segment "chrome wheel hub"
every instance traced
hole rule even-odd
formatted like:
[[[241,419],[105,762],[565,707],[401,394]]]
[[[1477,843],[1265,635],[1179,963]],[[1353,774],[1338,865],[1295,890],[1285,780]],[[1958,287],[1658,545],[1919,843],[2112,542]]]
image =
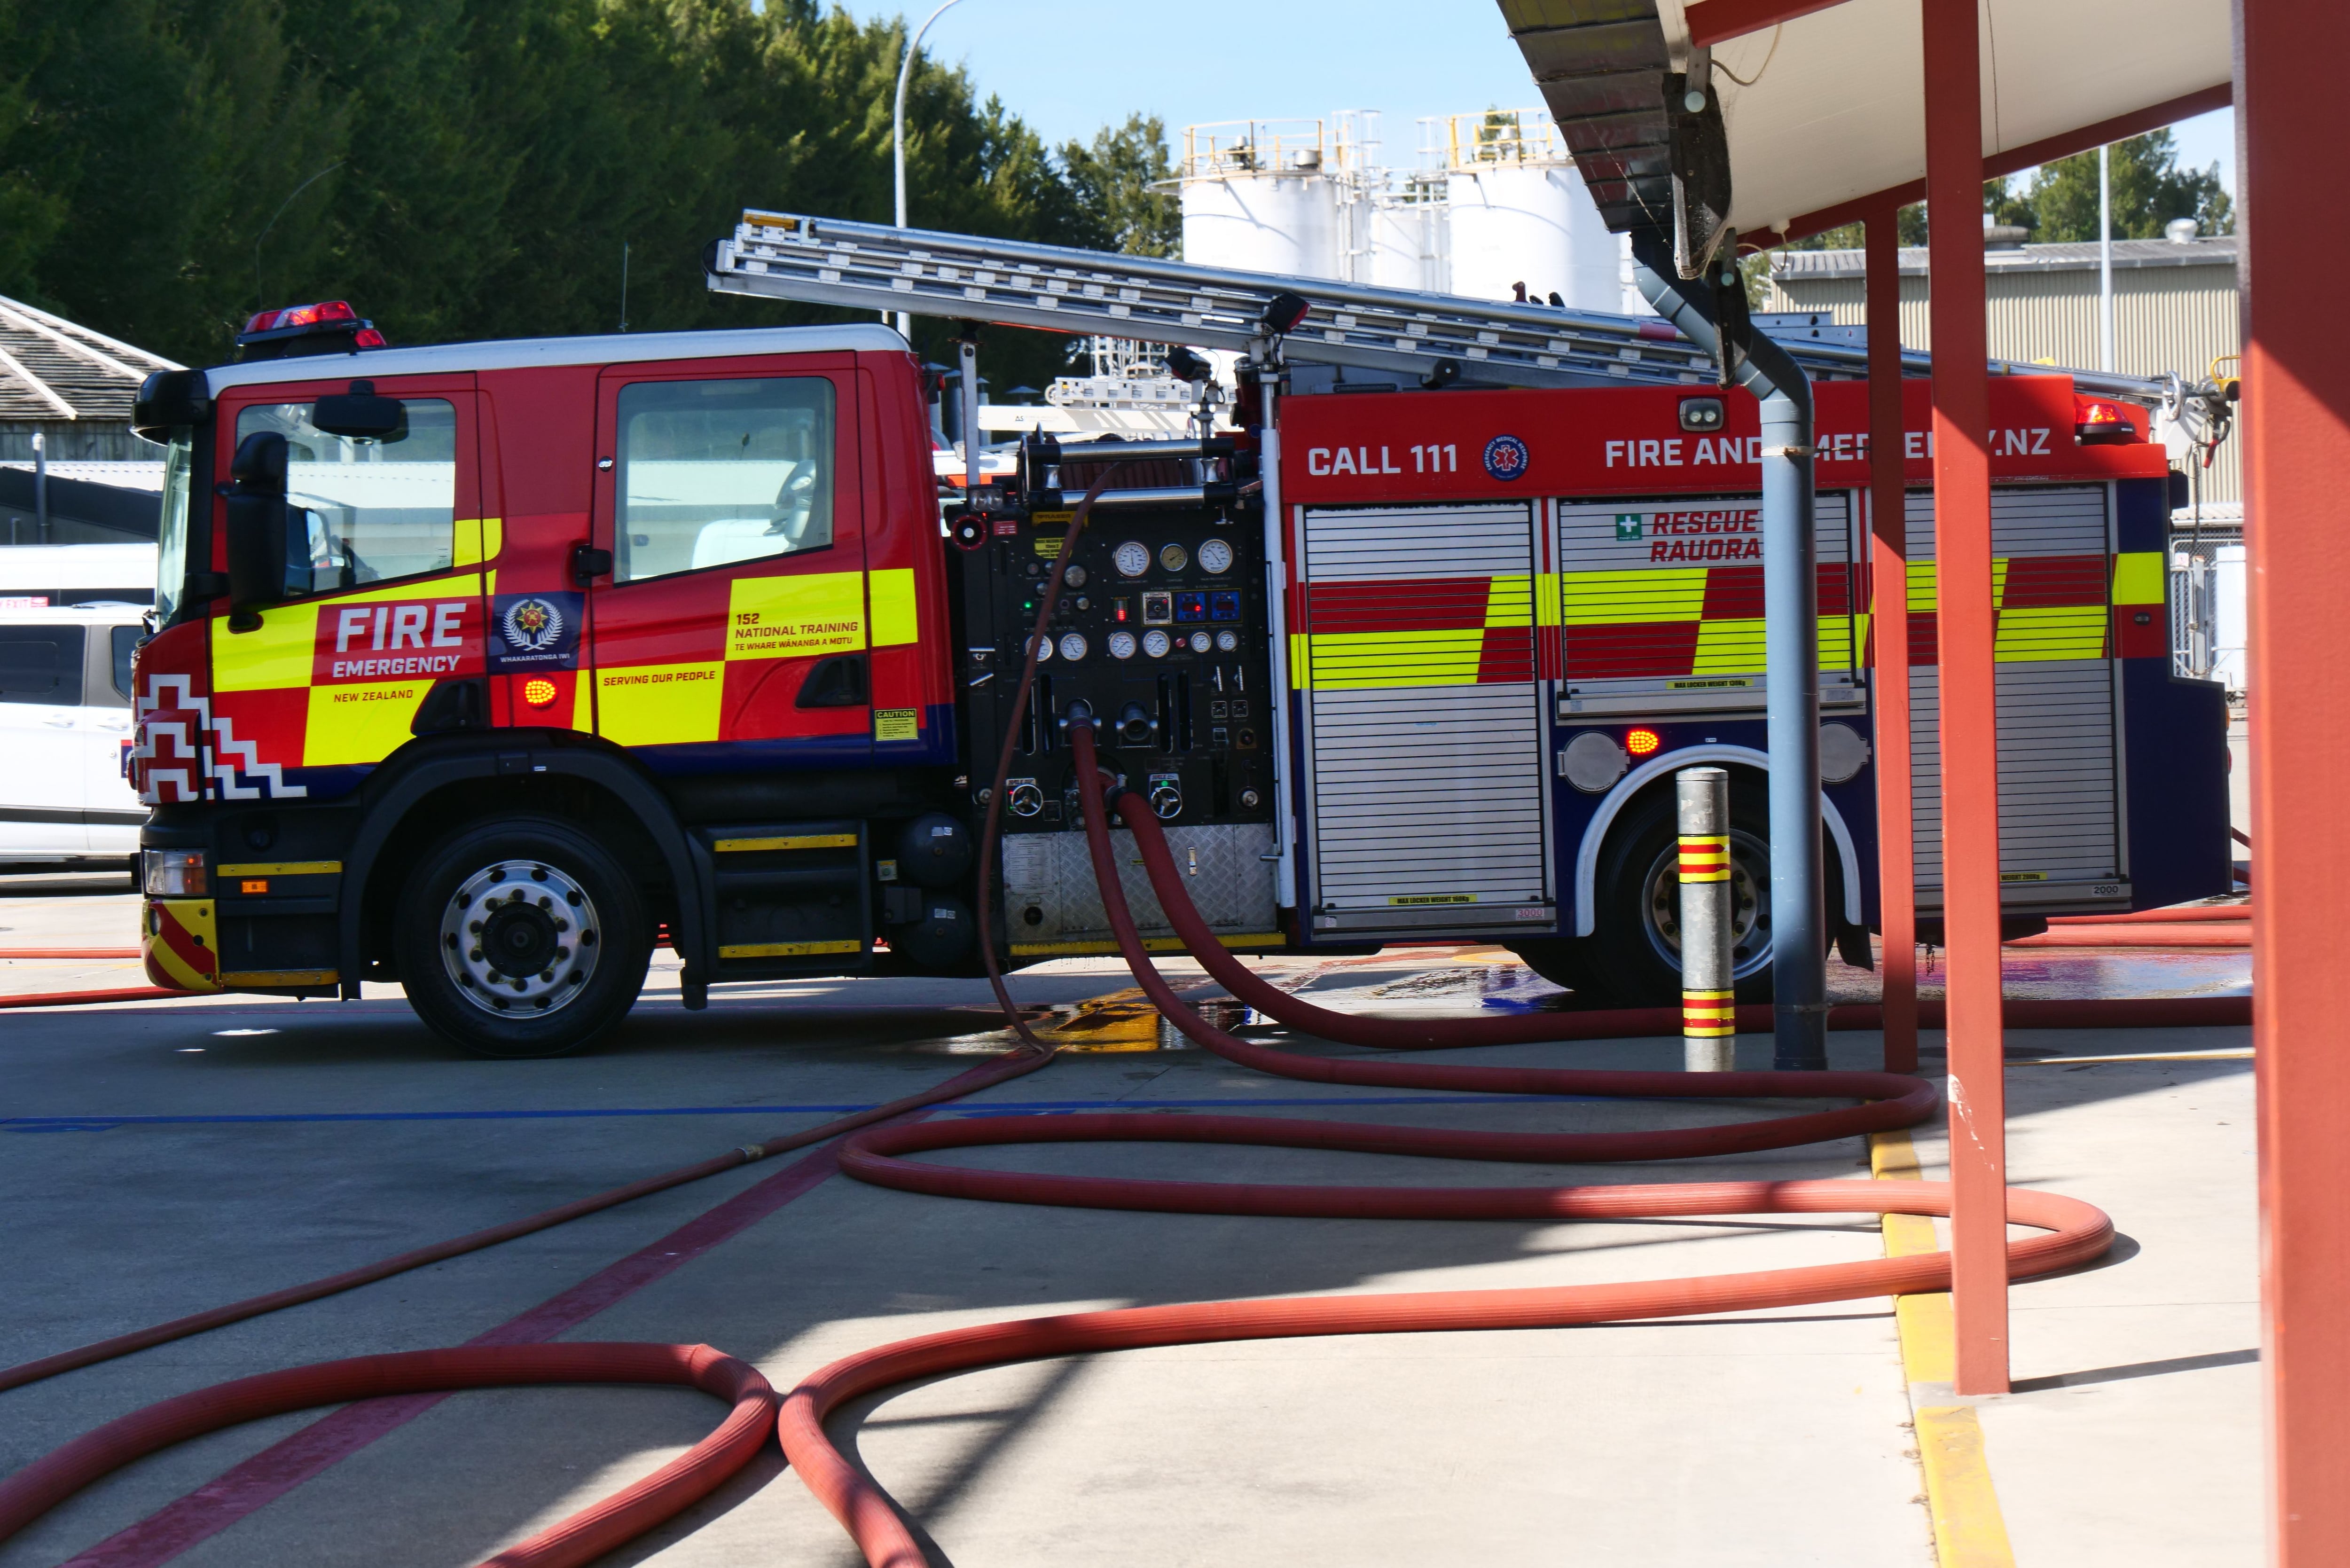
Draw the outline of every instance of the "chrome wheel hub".
[[[1769,853],[1767,843],[1749,833],[1734,829],[1731,834],[1733,978],[1742,979],[1766,968],[1771,956],[1771,924],[1768,900]],[[1651,945],[1670,967],[1679,967],[1678,844],[1670,842],[1648,869],[1643,887],[1643,924]]]
[[[441,955],[452,981],[473,1004],[492,1014],[528,1016],[554,1012],[569,1003],[584,988],[601,955],[600,929],[592,903],[578,884],[556,867],[530,860],[507,860],[486,867],[468,877],[453,894],[441,919]]]

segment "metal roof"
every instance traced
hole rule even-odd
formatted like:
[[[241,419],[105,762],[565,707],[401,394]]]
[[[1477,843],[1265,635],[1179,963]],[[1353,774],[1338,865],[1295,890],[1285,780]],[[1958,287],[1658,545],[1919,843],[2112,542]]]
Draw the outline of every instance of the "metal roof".
[[[1922,53],[1918,0],[1847,0],[1710,45],[1730,150],[1732,192],[1729,221],[1747,238],[1772,244],[1846,221],[1877,201],[1921,199],[1924,165]],[[2229,101],[2232,46],[2229,0],[1981,0],[1985,172],[1999,175],[2154,128]],[[1611,229],[1671,222],[1662,78],[1703,59],[1700,47],[1747,16],[1799,8],[1739,0],[1498,0],[1502,11]]]
[[[2182,243],[2161,240],[2118,240],[2112,244],[2115,269],[2136,268],[2223,266],[2233,269],[2239,259],[2235,235],[2220,235]],[[2100,247],[2095,242],[2034,244],[1985,250],[1985,263],[1988,275],[2098,269]],[[1865,252],[1856,249],[1835,250],[1789,250],[1772,253],[1772,276],[1781,280],[1863,277],[1866,273]],[[1928,251],[1923,247],[1905,247],[1899,251],[1899,271],[1906,275],[1924,275],[1928,270]]]
[[[41,421],[128,421],[139,385],[152,370],[180,368],[175,363],[21,302],[0,296],[0,420]]]

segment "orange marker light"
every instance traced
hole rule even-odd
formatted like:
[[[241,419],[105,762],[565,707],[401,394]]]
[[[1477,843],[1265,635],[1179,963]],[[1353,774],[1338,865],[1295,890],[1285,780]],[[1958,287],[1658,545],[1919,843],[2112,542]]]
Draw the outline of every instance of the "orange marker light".
[[[264,895],[267,893],[269,885],[267,879],[242,879],[240,883],[240,893],[245,895]]]
[[[1661,739],[1653,730],[1640,728],[1630,731],[1625,737],[1626,750],[1633,756],[1639,757],[1651,754],[1660,749]]]
[[[557,688],[552,681],[542,679],[534,679],[527,681],[524,689],[524,696],[526,702],[533,707],[544,708],[555,702],[558,695]]]

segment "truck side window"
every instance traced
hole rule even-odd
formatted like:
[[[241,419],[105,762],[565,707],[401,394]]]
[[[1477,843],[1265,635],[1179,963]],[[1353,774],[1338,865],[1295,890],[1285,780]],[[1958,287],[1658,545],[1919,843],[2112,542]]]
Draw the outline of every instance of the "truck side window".
[[[309,423],[310,402],[252,406],[238,413],[237,439],[263,431],[282,433],[289,444],[287,497],[295,525],[289,542],[290,580],[312,594],[447,569],[453,564],[457,423],[453,405],[442,399],[402,399],[406,428],[383,441],[327,435]]]
[[[0,702],[72,707],[81,705],[86,628],[80,625],[0,626]]]
[[[618,459],[615,581],[628,582],[825,547],[833,544],[835,395],[831,381],[821,377],[639,383],[622,387],[617,399]]]

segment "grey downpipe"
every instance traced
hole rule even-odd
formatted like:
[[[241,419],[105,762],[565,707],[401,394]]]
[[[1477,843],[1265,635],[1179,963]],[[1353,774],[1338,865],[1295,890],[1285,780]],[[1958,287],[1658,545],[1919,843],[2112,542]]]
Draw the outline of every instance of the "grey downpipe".
[[[1825,973],[1826,944],[1818,749],[1819,696],[1813,400],[1806,374],[1781,345],[1754,332],[1737,371],[1737,379],[1760,400],[1765,579],[1767,726],[1769,762],[1774,1067],[1780,1070],[1825,1069]],[[1711,280],[1683,281],[1677,275],[1669,235],[1648,229],[1632,236],[1638,286],[1655,309],[1700,348],[1721,357]]]

